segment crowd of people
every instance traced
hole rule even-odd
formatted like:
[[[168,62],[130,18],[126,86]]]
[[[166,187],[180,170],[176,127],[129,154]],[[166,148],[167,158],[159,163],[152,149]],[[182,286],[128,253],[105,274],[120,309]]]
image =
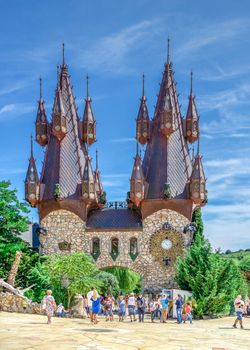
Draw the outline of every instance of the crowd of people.
[[[191,325],[193,321],[192,308],[192,303],[188,301],[184,303],[182,296],[178,294],[178,297],[171,301],[168,295],[162,294],[150,300],[140,293],[136,296],[133,292],[128,295],[120,295],[117,299],[110,293],[108,293],[104,296],[99,295],[96,289],[92,288],[87,294],[83,296],[83,313],[89,318],[91,323],[96,324],[98,323],[98,316],[103,315],[106,321],[114,322],[114,313],[118,315],[119,322],[123,322],[127,316],[131,323],[137,321],[144,322],[145,314],[149,313],[151,322],[153,323],[157,320],[162,323],[166,323],[169,317],[170,305],[171,303],[171,307],[175,306],[176,310],[178,324],[185,323],[189,321]],[[70,310],[65,310],[63,304],[56,305],[55,301],[52,295],[52,291],[48,289],[47,293],[42,302],[42,307],[46,312],[48,319],[47,323],[50,324],[52,316],[56,313],[57,316],[62,317]],[[232,327],[237,328],[238,322],[243,329],[243,314],[250,314],[250,302],[248,298],[244,304],[241,295],[238,295],[234,302],[235,313],[237,317]]]

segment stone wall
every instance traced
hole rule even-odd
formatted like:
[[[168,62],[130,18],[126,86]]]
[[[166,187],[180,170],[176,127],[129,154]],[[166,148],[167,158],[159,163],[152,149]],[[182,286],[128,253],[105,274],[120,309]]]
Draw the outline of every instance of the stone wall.
[[[192,238],[189,233],[183,234],[184,227],[190,222],[184,216],[174,211],[167,209],[163,209],[147,217],[143,222],[143,229],[131,231],[100,231],[86,230],[84,222],[74,214],[65,210],[60,210],[52,212],[42,220],[41,225],[46,228],[47,234],[41,236],[42,251],[47,254],[56,253],[82,251],[91,254],[92,250],[92,240],[97,237],[100,241],[100,255],[97,260],[96,263],[99,268],[117,266],[129,268],[138,273],[143,277],[144,288],[148,289],[157,290],[176,287],[174,280],[174,263],[177,256],[183,253],[184,249],[191,244]],[[168,238],[174,243],[169,251],[164,251],[161,247],[161,241],[165,236],[167,231],[162,231],[163,223],[167,223],[172,227],[172,231],[168,233]],[[138,255],[134,261],[130,256],[129,252],[130,246],[130,239],[135,236],[138,241]],[[119,255],[114,261],[111,256],[111,238],[118,238],[119,242]],[[61,241],[68,245],[68,250],[63,251],[58,248]],[[168,266],[165,260],[169,257],[170,259]],[[151,246],[155,247],[154,252]]]
[[[28,303],[23,299],[11,293],[7,292],[6,293],[2,292],[0,294],[0,311],[15,312],[21,313],[38,314],[44,314],[44,310],[41,310],[40,304],[34,302]]]
[[[61,243],[66,242],[70,244],[70,249],[72,252],[79,251],[83,251],[88,249],[89,244],[84,238],[85,224],[78,216],[71,212],[64,210],[58,210],[50,213],[41,221],[41,225],[46,229],[47,233],[40,235],[41,253],[46,254],[59,253],[63,252],[59,248],[58,244]]]

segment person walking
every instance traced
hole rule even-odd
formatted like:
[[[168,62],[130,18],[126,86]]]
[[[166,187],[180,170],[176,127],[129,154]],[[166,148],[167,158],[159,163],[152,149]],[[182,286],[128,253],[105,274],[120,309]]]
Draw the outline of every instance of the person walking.
[[[43,299],[42,302],[42,310],[43,308],[46,312],[47,318],[47,324],[51,324],[51,320],[53,316],[57,306],[53,296],[52,295],[52,290],[47,290],[46,295]]]
[[[159,301],[160,301],[162,308],[162,322],[165,323],[166,323],[168,311],[168,308],[169,300],[166,295],[162,295],[162,296]]]
[[[92,318],[91,322],[94,322],[92,323],[97,324],[98,320],[97,319],[97,315],[100,313],[101,305],[102,298],[94,288],[92,298],[91,297],[92,304]]]
[[[161,321],[162,319],[162,306],[160,302],[160,297],[156,300],[155,304],[156,304],[155,316]]]
[[[153,323],[154,323],[156,308],[156,304],[155,299],[152,299],[152,300],[149,305],[149,310],[152,324]]]
[[[184,304],[182,296],[179,293],[178,296],[176,300],[175,301],[176,308],[177,314],[177,320],[178,324],[181,324],[182,322],[182,316],[183,302]]]
[[[136,321],[135,312],[136,300],[134,294],[135,293],[130,293],[128,300],[128,313],[130,317],[130,320],[131,322]]]
[[[141,293],[140,293],[137,298],[137,306],[138,310],[139,322],[144,322],[144,317],[145,313],[146,305],[145,299]]]
[[[113,321],[114,317],[113,316],[113,311],[114,297],[110,294],[108,294],[105,301],[106,320],[107,321]]]
[[[125,299],[122,295],[120,296],[119,297],[117,302],[118,308],[118,310],[119,322],[124,321],[124,319],[126,311],[126,304]]]
[[[193,317],[192,316],[192,306],[191,302],[187,302],[185,308],[185,312],[186,314],[184,322],[185,324],[188,319],[190,320],[190,324],[192,324]]]
[[[237,324],[239,321],[241,329],[243,329],[243,316],[244,306],[244,302],[241,295],[238,295],[234,302],[235,311],[237,316],[233,325],[234,328],[237,328]]]

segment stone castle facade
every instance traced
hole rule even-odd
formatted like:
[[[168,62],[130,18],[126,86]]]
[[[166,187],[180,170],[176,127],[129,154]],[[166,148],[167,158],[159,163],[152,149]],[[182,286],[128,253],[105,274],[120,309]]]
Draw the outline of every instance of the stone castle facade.
[[[97,154],[95,171],[92,167],[92,160],[88,153],[88,147],[96,141],[96,124],[89,95],[88,77],[84,112],[81,120],[78,114],[63,51],[63,62],[58,77],[51,123],[48,120],[40,86],[40,96],[36,120],[36,141],[46,150],[41,175],[39,178],[33,153],[33,142],[31,146],[31,154],[25,182],[26,199],[33,206],[37,207],[40,220],[40,251],[44,254],[69,254],[80,250],[91,255],[99,268],[118,266],[129,268],[142,276],[144,289],[152,292],[175,287],[174,276],[174,265],[176,260],[192,242],[195,227],[191,222],[193,210],[206,204],[205,177],[199,147],[199,119],[192,90],[192,75],[188,109],[185,119],[181,114],[168,46],[168,53],[154,115],[152,119],[148,115],[143,79],[143,91],[136,124],[137,149],[130,181],[130,189],[125,203],[107,203],[99,169]],[[188,144],[198,141],[197,154],[192,159],[189,153]],[[139,144],[147,146],[143,160],[139,154]]]

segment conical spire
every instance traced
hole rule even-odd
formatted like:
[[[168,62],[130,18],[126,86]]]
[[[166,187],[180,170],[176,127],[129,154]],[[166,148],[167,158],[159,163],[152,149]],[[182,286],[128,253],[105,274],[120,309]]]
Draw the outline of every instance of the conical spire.
[[[95,180],[94,175],[92,169],[91,160],[90,156],[86,156],[85,159],[85,165],[83,174],[82,187],[82,195],[85,200],[94,200],[96,197],[95,184]]]
[[[36,163],[33,154],[33,138],[31,135],[31,145],[29,162],[28,169],[26,174],[25,183],[25,198],[31,205],[33,208],[38,203],[39,197],[39,178],[36,166]]]
[[[40,86],[40,97],[38,102],[38,106],[36,118],[36,140],[43,148],[48,142],[48,123],[45,108],[43,99],[42,94],[42,79],[41,76],[39,80]]]
[[[61,141],[65,136],[67,131],[66,122],[66,116],[62,94],[62,92],[60,86],[57,86],[56,92],[53,109],[52,116],[52,131],[59,141]]]
[[[136,137],[137,141],[141,143],[142,145],[146,144],[149,139],[150,135],[150,120],[149,116],[146,102],[145,89],[144,85],[145,83],[145,76],[143,72],[142,79],[142,96],[140,105],[136,122]]]
[[[193,165],[193,170],[190,179],[190,196],[194,203],[201,206],[205,204],[207,200],[206,184],[206,180],[205,176],[202,162],[202,158],[200,154],[200,135],[198,135],[198,141],[197,152]]]
[[[157,103],[157,107],[158,113],[160,120],[160,128],[162,133],[168,138],[174,132],[176,127],[175,122],[175,118],[173,106],[174,104],[173,95],[170,91],[173,87],[171,86],[172,82],[171,76],[172,72],[170,58],[170,40],[168,36],[168,38],[167,61],[165,65],[165,69],[163,75],[162,84],[161,82],[160,92]]]
[[[190,89],[189,102],[186,117],[186,137],[189,142],[192,143],[196,141],[198,137],[199,129],[198,119],[198,115],[195,102],[195,98],[193,95],[193,73],[191,70],[190,83]]]
[[[137,141],[136,146],[136,154],[135,158],[132,172],[130,182],[130,198],[129,198],[132,203],[138,207],[143,199],[144,199],[145,191],[145,182],[143,173],[142,168],[142,164],[141,159],[139,155],[139,146]]]
[[[96,141],[96,122],[93,113],[91,103],[91,99],[89,95],[89,77],[87,74],[86,79],[86,93],[85,106],[83,116],[82,126],[83,130],[83,141],[87,143],[87,145],[90,145]]]
[[[94,173],[95,187],[96,192],[98,196],[100,202],[100,198],[103,192],[103,188],[102,184],[101,177],[99,169],[98,158],[98,151],[96,148],[96,168]]]

